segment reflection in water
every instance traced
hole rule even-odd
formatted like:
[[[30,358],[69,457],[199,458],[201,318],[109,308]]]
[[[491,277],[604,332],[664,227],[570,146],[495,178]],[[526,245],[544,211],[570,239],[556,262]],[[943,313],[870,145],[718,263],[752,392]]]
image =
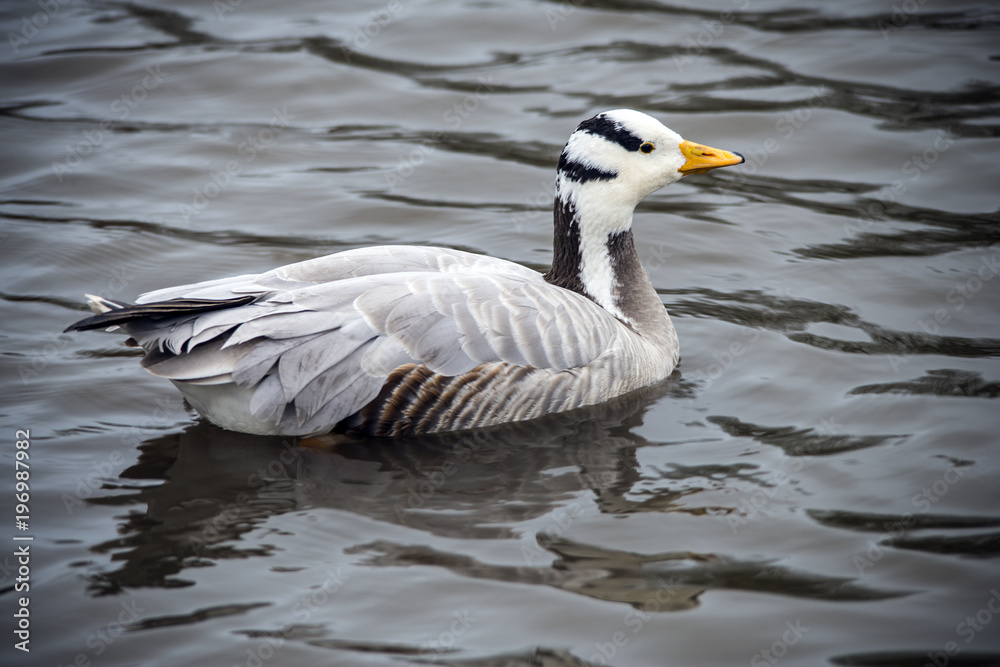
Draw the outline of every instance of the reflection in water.
[[[895,527],[904,526],[910,530],[933,529],[947,529],[962,530],[1000,526],[1000,516],[965,516],[930,514],[882,514],[824,510],[807,510],[808,515],[821,524],[830,527],[865,532],[889,532]]]
[[[295,442],[228,432],[206,423],[142,444],[139,461],[121,474],[124,480],[163,480],[159,485],[135,485],[131,494],[106,496],[89,502],[130,506],[146,504],[147,512],[127,515],[119,538],[93,546],[96,553],[111,553],[119,568],[92,576],[94,593],[115,593],[125,587],[190,585],[178,574],[223,559],[269,556],[268,547],[241,548],[239,538],[272,516],[303,508],[334,508],[446,538],[514,539],[517,523],[551,513],[586,490],[602,512],[670,511],[684,493],[664,488],[639,501],[626,497],[641,478],[635,450],[648,442],[631,432],[651,403],[665,395],[686,396],[690,388],[676,379],[595,408],[492,429],[414,439],[354,440],[335,435],[324,449],[298,447]],[[365,563],[374,566],[437,566],[468,577],[547,586],[648,611],[692,609],[705,590],[730,589],[827,600],[875,600],[904,594],[899,591],[880,591],[845,579],[795,571],[773,561],[683,551],[642,555],[539,534],[539,554],[556,557],[550,565],[517,567],[492,565],[423,545],[410,546],[378,541],[349,548],[347,553],[372,554]],[[815,455],[873,446],[882,440],[818,435],[807,430],[761,428],[732,418],[713,417],[708,420],[735,434],[748,435],[797,455]],[[672,480],[703,478],[755,483],[749,463],[730,466],[673,466],[664,476]],[[183,619],[157,619],[154,623],[173,624],[241,610],[202,609]]]
[[[949,654],[942,650],[932,650],[930,651],[892,651],[844,654],[830,657],[829,664],[852,667],[922,667],[926,665],[942,664],[952,667],[994,667],[1000,663],[1000,652],[963,651],[959,654]]]
[[[873,384],[858,386],[851,390],[850,394],[877,394],[888,393],[918,395],[956,396],[987,398],[1000,398],[1000,382],[989,382],[984,380],[981,373],[954,369],[935,369],[927,371],[927,375],[909,381]]]
[[[645,612],[678,611],[696,607],[701,594],[708,590],[741,590],[825,600],[878,600],[901,596],[906,592],[881,591],[854,583],[849,579],[797,572],[768,560],[749,560],[714,554],[700,554],[689,552],[670,552],[646,555],[608,549],[557,538],[550,538],[539,534],[539,545],[558,557],[550,567],[519,567],[490,565],[469,557],[444,553],[429,547],[396,545],[382,541],[355,547],[353,553],[376,552],[366,564],[388,567],[427,565],[443,567],[457,574],[480,579],[548,586],[598,599],[629,604]]]
[[[458,650],[445,648],[437,648],[433,650],[423,647],[401,644],[389,644],[373,642],[360,642],[345,640],[317,640],[308,642],[312,645],[330,649],[368,653],[377,652],[397,657],[413,656],[415,665],[450,665],[456,667],[597,667],[598,663],[581,660],[567,651],[539,647],[526,653],[506,654],[473,658],[454,658],[448,655]]]
[[[271,516],[306,507],[323,507],[347,511],[440,536],[495,539],[514,537],[511,524],[547,514],[585,490],[593,493],[602,509],[630,507],[624,495],[639,478],[635,450],[647,442],[631,432],[651,403],[665,395],[686,396],[691,388],[676,378],[596,407],[493,429],[412,439],[333,440],[330,449],[300,448],[294,441],[228,432],[200,422],[181,433],[156,438],[141,445],[139,461],[122,473],[123,487],[132,491],[91,499],[87,502],[120,506],[147,505],[146,513],[132,512],[126,516],[118,538],[92,547],[96,553],[112,553],[120,568],[93,576],[92,583],[97,593],[114,593],[132,586],[184,586],[192,582],[176,577],[186,568],[207,565],[213,560],[269,555],[268,547],[241,548],[238,538]],[[158,480],[161,484],[136,484],[130,480]]]
[[[812,456],[827,455],[863,449],[880,445],[894,439],[905,437],[900,435],[855,436],[844,434],[819,434],[813,428],[798,429],[792,426],[765,426],[744,422],[735,417],[721,416],[711,416],[706,420],[718,426],[729,435],[736,437],[749,437],[763,444],[782,448],[789,456]]]
[[[1000,526],[1000,516],[966,516],[925,513],[911,514],[877,514],[813,509],[806,512],[821,525],[861,532],[881,532],[884,538],[878,541],[878,547],[905,549],[942,554],[951,554],[979,558],[991,558],[1000,556],[1000,532],[974,533],[969,535],[970,530]],[[926,509],[920,504],[921,496],[917,496],[915,506],[924,512],[932,507],[928,499],[923,499]],[[946,477],[940,482],[956,483],[964,473],[953,472],[954,477]],[[942,530],[950,532],[914,535],[914,531]],[[965,466],[969,462],[957,462]],[[957,464],[953,471],[960,469]]]
[[[960,555],[979,558],[994,558],[1000,556],[1000,532],[982,534],[949,536],[945,535],[910,536],[906,535],[891,538],[885,542],[886,546],[902,549],[907,549],[932,553]]]

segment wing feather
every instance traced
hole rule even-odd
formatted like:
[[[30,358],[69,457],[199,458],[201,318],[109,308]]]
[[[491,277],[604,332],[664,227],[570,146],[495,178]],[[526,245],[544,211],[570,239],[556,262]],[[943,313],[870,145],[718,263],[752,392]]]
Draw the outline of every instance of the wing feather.
[[[328,332],[309,341],[290,348],[281,355],[278,366],[278,372],[284,392],[286,402],[298,401],[306,386],[329,369],[348,364],[348,357],[374,339],[376,335],[362,322],[357,320],[347,325]],[[360,369],[360,358],[352,364]],[[321,403],[314,403],[314,408],[318,409]]]
[[[231,372],[233,380],[238,384],[245,386],[253,386],[260,382],[263,378],[276,364],[285,352],[298,346],[308,344],[322,334],[315,334],[297,338],[277,340],[261,340],[236,348],[226,348],[244,350]]]
[[[250,412],[256,419],[267,422],[276,422],[284,412],[287,404],[284,398],[284,394],[278,374],[268,374],[257,386],[253,394],[250,405]]]
[[[143,359],[142,365],[152,374],[176,380],[187,381],[201,380],[230,373],[239,357],[239,352],[223,350],[220,340],[200,346],[187,354],[176,354],[150,355]]]
[[[367,347],[371,345],[371,340],[350,351],[344,358],[344,363],[334,364],[318,375],[298,392],[294,399],[298,424],[303,424],[315,415],[319,410],[332,401],[337,401],[351,409],[342,416],[347,416],[363,407],[375,396],[365,394],[369,390],[370,384],[357,385],[366,374],[361,366],[361,362]],[[379,388],[384,380],[380,378],[378,384]]]
[[[510,262],[453,250],[390,246],[355,250],[290,265],[256,276],[250,275],[151,292],[141,298],[143,304],[171,297],[228,299],[236,295],[260,293],[261,297],[252,304],[195,315],[125,325],[148,351],[165,350],[149,370],[179,381],[214,383],[228,379],[253,391],[249,409],[254,418],[289,426],[290,432],[333,425],[373,400],[391,371],[407,363],[423,364],[433,372],[451,376],[467,372],[482,364],[498,362],[560,371],[585,365],[619,342],[624,325],[585,297],[545,282],[538,273]]]

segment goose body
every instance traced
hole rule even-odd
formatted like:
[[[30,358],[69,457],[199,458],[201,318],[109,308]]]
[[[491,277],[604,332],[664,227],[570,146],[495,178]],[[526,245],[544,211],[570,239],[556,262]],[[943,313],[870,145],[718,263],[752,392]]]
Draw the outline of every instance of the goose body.
[[[687,142],[654,119],[634,110],[607,111],[581,123],[565,146],[558,164],[554,213],[554,255],[552,269],[545,275],[508,261],[445,248],[378,245],[287,265],[270,271],[159,290],[143,295],[135,305],[90,296],[89,305],[98,314],[70,326],[68,331],[119,327],[147,352],[141,364],[152,373],[172,380],[195,409],[222,428],[257,434],[308,436],[340,429],[370,435],[409,435],[475,428],[522,420],[602,402],[667,378],[679,361],[677,334],[636,253],[631,228],[633,209],[647,195],[686,175],[743,162],[742,156]]]

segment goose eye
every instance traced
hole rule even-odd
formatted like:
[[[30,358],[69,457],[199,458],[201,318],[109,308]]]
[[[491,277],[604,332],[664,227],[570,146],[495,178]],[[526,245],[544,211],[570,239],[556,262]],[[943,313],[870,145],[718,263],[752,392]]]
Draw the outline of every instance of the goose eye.
[[[640,149],[642,153],[649,154],[655,150],[655,146],[652,143],[646,142],[640,145]]]

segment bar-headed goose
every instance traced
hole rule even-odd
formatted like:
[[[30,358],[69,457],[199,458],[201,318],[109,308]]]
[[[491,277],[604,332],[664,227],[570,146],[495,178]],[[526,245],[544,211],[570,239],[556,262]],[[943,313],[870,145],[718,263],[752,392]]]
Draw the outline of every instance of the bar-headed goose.
[[[742,156],[685,141],[652,117],[633,110],[606,111],[579,124],[559,158],[555,193],[553,265],[545,275],[508,261],[445,248],[384,246],[353,250],[288,265],[270,271],[154,291],[138,298],[138,306],[91,296],[88,305],[98,314],[71,325],[68,331],[119,327],[146,351],[142,364],[150,373],[171,379],[194,408],[220,427],[256,434],[311,435],[342,430],[371,435],[404,435],[468,429],[527,419],[601,402],[667,378],[679,360],[676,332],[636,253],[631,229],[634,207],[649,194],[688,175],[743,162]]]

